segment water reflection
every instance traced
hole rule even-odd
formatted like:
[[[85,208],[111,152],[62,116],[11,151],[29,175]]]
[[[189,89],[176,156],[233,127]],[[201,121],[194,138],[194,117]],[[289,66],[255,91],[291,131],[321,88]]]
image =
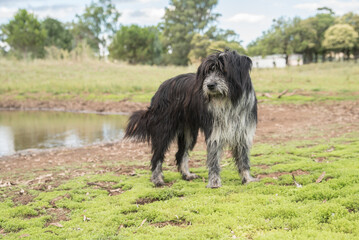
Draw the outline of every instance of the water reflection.
[[[43,149],[57,147],[78,147],[94,143],[114,141],[121,139],[124,133],[123,130],[127,120],[127,116],[113,115],[82,114],[58,112],[30,112],[0,111],[0,156],[12,154],[20,150],[39,148]]]
[[[12,154],[15,153],[14,138],[13,132],[12,131],[10,127],[4,126],[0,126],[0,156],[4,153]]]

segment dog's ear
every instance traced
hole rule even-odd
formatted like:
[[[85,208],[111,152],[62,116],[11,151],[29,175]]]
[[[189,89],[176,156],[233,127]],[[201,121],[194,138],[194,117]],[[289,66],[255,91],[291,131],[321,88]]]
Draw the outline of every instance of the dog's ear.
[[[201,93],[202,89],[202,85],[206,75],[205,73],[206,71],[206,66],[205,61],[207,60],[203,60],[197,70],[196,75],[196,79],[194,87],[194,92],[197,93]],[[202,95],[204,94],[199,94]]]
[[[217,56],[220,52],[219,51],[217,52],[212,54],[203,59],[200,65],[197,70],[196,77],[196,83],[194,87],[196,92],[202,91],[202,86],[203,82],[205,79],[207,74],[211,71],[212,71],[212,68],[215,64],[217,60]]]
[[[230,96],[231,100],[234,104],[238,102],[241,98],[243,94],[248,94],[253,89],[250,77],[250,73],[252,65],[252,62],[250,58],[244,55],[240,55],[235,51],[227,51],[224,57],[225,59],[225,68],[227,72],[226,77],[230,86]]]
[[[244,55],[240,55],[239,58],[239,66],[238,66],[240,70],[241,79],[242,81],[249,77],[250,72],[252,68],[252,61],[249,57]]]

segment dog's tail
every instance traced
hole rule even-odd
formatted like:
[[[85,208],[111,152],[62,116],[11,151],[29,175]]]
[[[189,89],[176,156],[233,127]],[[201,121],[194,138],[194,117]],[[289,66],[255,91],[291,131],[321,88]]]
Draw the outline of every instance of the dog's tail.
[[[134,112],[130,117],[126,129],[126,130],[124,138],[127,139],[131,138],[135,140],[140,142],[149,141],[150,139],[150,135],[149,130],[147,127],[147,123],[148,121],[146,116],[148,111],[142,110]]]

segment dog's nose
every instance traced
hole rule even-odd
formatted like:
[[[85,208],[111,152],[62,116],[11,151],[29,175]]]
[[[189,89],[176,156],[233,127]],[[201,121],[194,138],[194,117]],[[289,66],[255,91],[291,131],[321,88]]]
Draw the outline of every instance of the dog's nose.
[[[214,90],[217,84],[215,83],[210,83],[208,84],[207,85],[208,89],[210,90]]]

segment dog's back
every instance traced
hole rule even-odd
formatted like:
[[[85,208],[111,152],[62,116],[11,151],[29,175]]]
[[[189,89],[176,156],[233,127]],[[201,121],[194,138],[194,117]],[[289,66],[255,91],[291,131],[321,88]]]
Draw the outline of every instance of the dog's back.
[[[133,113],[130,118],[126,130],[125,138],[133,138],[139,141],[156,141],[158,137],[162,140],[172,141],[179,131],[185,127],[185,123],[197,117],[189,114],[187,108],[191,108],[191,104],[193,104],[192,98],[194,97],[193,89],[196,77],[194,73],[189,73],[187,74],[183,74],[167,80],[161,84],[159,88],[151,100],[151,103],[147,110],[138,111]]]

